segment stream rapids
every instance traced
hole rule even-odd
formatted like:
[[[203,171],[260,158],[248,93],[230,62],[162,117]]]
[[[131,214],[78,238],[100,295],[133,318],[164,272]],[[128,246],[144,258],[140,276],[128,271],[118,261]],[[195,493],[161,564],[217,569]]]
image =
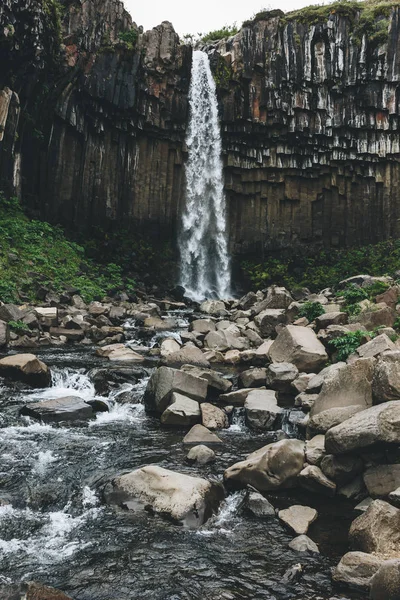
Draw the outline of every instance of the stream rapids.
[[[303,495],[304,502],[319,509],[320,517],[308,534],[320,545],[321,555],[298,554],[287,547],[292,537],[276,519],[260,519],[247,512],[244,504],[245,490],[228,496],[217,515],[196,532],[144,513],[140,516],[116,510],[102,502],[102,485],[116,474],[151,464],[182,472],[222,480],[223,470],[270,441],[272,433],[254,433],[247,429],[237,408],[231,428],[217,433],[225,443],[217,452],[217,462],[204,467],[190,466],[185,460],[187,451],[181,442],[186,431],[163,429],[158,420],[146,415],[142,402],[144,391],[153,366],[146,367],[148,375],[131,384],[123,383],[107,395],[110,412],[98,413],[95,419],[79,426],[43,424],[17,414],[22,405],[32,401],[75,394],[85,399],[96,397],[93,375],[99,368],[110,368],[110,362],[95,356],[92,347],[71,347],[43,350],[37,353],[52,369],[52,388],[31,391],[20,384],[8,385],[0,379],[0,471],[1,491],[0,518],[0,585],[33,580],[59,588],[76,600],[220,600],[259,598],[269,600],[345,600],[362,596],[342,595],[332,588],[330,571],[346,550],[348,528],[351,520],[348,509],[337,500],[321,499],[318,506],[314,495]],[[269,496],[276,507],[287,507],[300,497],[290,492]],[[143,339],[139,330],[129,327],[132,344],[157,345],[157,338]],[[292,579],[284,575],[300,562],[302,568],[301,575]]]

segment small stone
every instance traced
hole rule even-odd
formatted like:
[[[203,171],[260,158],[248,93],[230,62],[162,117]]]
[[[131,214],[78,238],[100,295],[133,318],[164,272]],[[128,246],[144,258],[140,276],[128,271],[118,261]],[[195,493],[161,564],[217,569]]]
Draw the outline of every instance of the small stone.
[[[210,448],[204,445],[193,446],[189,452],[186,459],[190,462],[195,462],[200,465],[205,465],[214,462],[216,458],[215,452]]]
[[[271,503],[261,494],[255,491],[251,491],[248,496],[247,503],[248,508],[255,516],[260,517],[266,517],[275,516],[275,510]]]
[[[198,424],[194,425],[184,438],[183,441],[184,444],[192,444],[196,445],[203,444],[205,445],[210,444],[215,444],[222,443],[222,440],[215,434],[210,431],[202,425]]]
[[[319,553],[319,549],[316,543],[311,540],[308,536],[304,535],[300,535],[292,540],[289,544],[289,548],[295,551],[300,552],[308,552]]]
[[[278,515],[281,520],[298,535],[306,534],[311,524],[317,519],[318,515],[317,511],[314,509],[307,506],[295,505],[287,509],[279,511]]]

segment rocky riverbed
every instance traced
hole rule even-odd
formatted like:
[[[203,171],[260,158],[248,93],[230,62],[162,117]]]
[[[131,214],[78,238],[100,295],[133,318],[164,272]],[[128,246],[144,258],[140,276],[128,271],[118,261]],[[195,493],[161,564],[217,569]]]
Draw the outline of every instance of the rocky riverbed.
[[[79,296],[49,298],[39,306],[0,305],[2,357],[0,361],[1,445],[0,512],[1,598],[36,598],[35,584],[57,588],[74,600],[248,598],[312,600],[377,599],[396,600],[399,596],[400,534],[400,473],[398,448],[400,441],[400,346],[396,334],[400,289],[392,279],[359,276],[341,284],[341,289],[314,294],[272,287],[233,301],[208,301],[198,306],[181,298],[106,299],[86,306]],[[40,592],[45,600],[63,599],[62,593],[49,588]],[[349,290],[369,297],[348,307]]]

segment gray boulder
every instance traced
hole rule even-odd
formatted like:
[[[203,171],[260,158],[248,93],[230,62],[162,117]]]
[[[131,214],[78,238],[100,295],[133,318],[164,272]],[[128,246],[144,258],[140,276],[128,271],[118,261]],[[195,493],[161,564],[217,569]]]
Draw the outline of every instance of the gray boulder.
[[[373,600],[400,600],[400,558],[383,562],[379,569],[373,577],[371,582],[370,599]]]
[[[400,464],[394,464],[390,465],[380,465],[376,467],[371,467],[364,472],[364,482],[369,494],[373,498],[382,498],[387,497],[398,488],[400,487]]]
[[[199,527],[216,511],[220,502],[224,496],[222,486],[208,481],[204,479],[174,472],[154,465],[149,465],[113,479],[105,488],[105,498],[108,503],[121,506],[133,511],[137,511],[139,505],[146,509],[167,517],[190,528]]]
[[[200,405],[201,415],[201,419],[203,426],[211,430],[217,430],[227,428],[229,427],[229,422],[228,417],[225,411],[214,405],[209,403],[203,403]]]
[[[256,388],[265,386],[266,380],[266,368],[254,368],[248,370],[241,373],[239,379],[240,387],[245,388]]]
[[[286,362],[294,364],[299,370],[307,373],[318,371],[327,361],[328,357],[324,347],[317,337],[312,329],[300,326],[288,325],[281,330],[272,345],[269,352],[272,362]]]
[[[260,517],[270,517],[275,516],[275,510],[273,506],[263,495],[258,492],[254,491],[250,491],[248,495],[247,502],[247,507],[255,516]]]
[[[181,370],[189,373],[197,377],[207,380],[208,384],[208,395],[216,395],[229,393],[232,388],[232,382],[224,377],[219,373],[213,370],[194,366],[195,365],[183,365]]]
[[[266,387],[275,390],[283,392],[290,393],[293,391],[292,384],[298,375],[298,370],[296,366],[290,363],[286,363],[273,363],[268,366],[266,370]]]
[[[0,320],[0,348],[4,347],[8,344],[9,340],[9,335],[10,333],[8,324],[4,321]]]
[[[354,455],[347,455],[335,456],[330,454],[324,457],[321,462],[320,467],[325,476],[339,485],[342,485],[351,481],[362,472],[364,467],[363,462],[360,458]]]
[[[303,468],[305,459],[305,444],[298,440],[290,439],[286,439],[275,443],[270,444],[249,455],[246,460],[237,463],[227,469],[224,474],[224,478],[227,483],[235,483],[243,486],[250,485],[259,491],[270,491],[278,489],[293,487],[297,480],[299,474]]]
[[[333,571],[332,577],[334,582],[346,586],[366,591],[370,588],[372,578],[379,569],[382,564],[382,559],[370,554],[362,552],[349,552],[343,556],[337,567]]]
[[[173,352],[167,356],[162,359],[163,364],[170,367],[179,366],[186,364],[190,364],[207,368],[209,368],[210,364],[200,349],[191,345],[187,345],[182,347],[179,351]]]
[[[366,511],[354,520],[350,528],[349,537],[350,542],[353,548],[382,557],[387,557],[387,555],[399,555],[400,549],[400,510],[381,500],[374,500]]]
[[[400,443],[400,401],[394,401],[369,408],[356,414],[339,425],[330,429],[326,435],[326,449],[329,454],[340,454],[367,447],[379,442],[398,444]]]
[[[198,445],[191,448],[187,456],[187,460],[190,462],[195,462],[200,465],[205,465],[214,462],[216,458],[215,452],[210,448],[204,445]]]
[[[306,534],[311,524],[317,519],[318,515],[317,511],[314,509],[306,506],[294,505],[287,509],[279,511],[278,516],[292,531],[298,535]]]
[[[198,319],[191,322],[189,327],[189,331],[191,331],[202,334],[207,335],[208,333],[216,330],[215,322],[210,319]]]
[[[255,323],[259,329],[262,337],[268,337],[274,334],[277,326],[286,322],[286,314],[285,310],[281,309],[266,309],[259,313],[254,319]]]
[[[276,393],[271,390],[254,390],[248,394],[244,405],[247,423],[252,429],[268,430],[272,429],[278,415],[282,413],[282,409],[278,405]]]
[[[208,381],[186,372],[166,367],[159,367],[152,375],[148,383],[144,396],[144,403],[145,407],[148,412],[160,414],[164,412],[167,407],[170,404],[172,392],[176,392],[188,397],[199,402],[205,401],[207,396],[208,386]]]
[[[348,407],[336,408],[332,408],[319,413],[310,418],[308,424],[308,431],[312,433],[312,435],[319,434],[325,434],[330,429],[342,423],[363,410],[361,406],[348,406]]]
[[[180,426],[184,427],[193,425],[200,422],[201,419],[200,406],[198,402],[178,393],[173,392],[171,398],[171,403],[161,415],[161,423],[167,426]]]
[[[373,395],[376,402],[386,402],[400,399],[400,351],[391,351],[386,353],[380,357],[375,367],[372,385]]]
[[[317,545],[307,536],[303,534],[296,537],[288,544],[289,548],[295,551],[300,552],[306,552],[319,553],[319,549]]]
[[[219,444],[223,441],[214,433],[213,433],[201,424],[195,424],[191,429],[186,435],[183,440],[183,443],[189,445],[210,445]]]
[[[239,407],[244,406],[246,399],[250,392],[254,391],[254,388],[243,388],[236,391],[225,394],[221,394],[219,397],[219,401],[225,404]]]

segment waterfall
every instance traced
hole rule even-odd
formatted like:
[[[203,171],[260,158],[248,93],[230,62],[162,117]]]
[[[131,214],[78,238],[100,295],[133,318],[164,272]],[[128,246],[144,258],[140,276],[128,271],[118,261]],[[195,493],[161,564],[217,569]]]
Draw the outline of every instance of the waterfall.
[[[181,284],[186,290],[186,294],[194,300],[202,300],[206,298],[227,298],[230,294],[231,280],[227,233],[226,205],[224,192],[221,136],[219,125],[216,89],[207,54],[200,51],[193,51],[192,75],[189,93],[190,113],[186,143],[188,148],[188,161],[186,167],[186,205],[183,213],[180,237],[181,271]]]

